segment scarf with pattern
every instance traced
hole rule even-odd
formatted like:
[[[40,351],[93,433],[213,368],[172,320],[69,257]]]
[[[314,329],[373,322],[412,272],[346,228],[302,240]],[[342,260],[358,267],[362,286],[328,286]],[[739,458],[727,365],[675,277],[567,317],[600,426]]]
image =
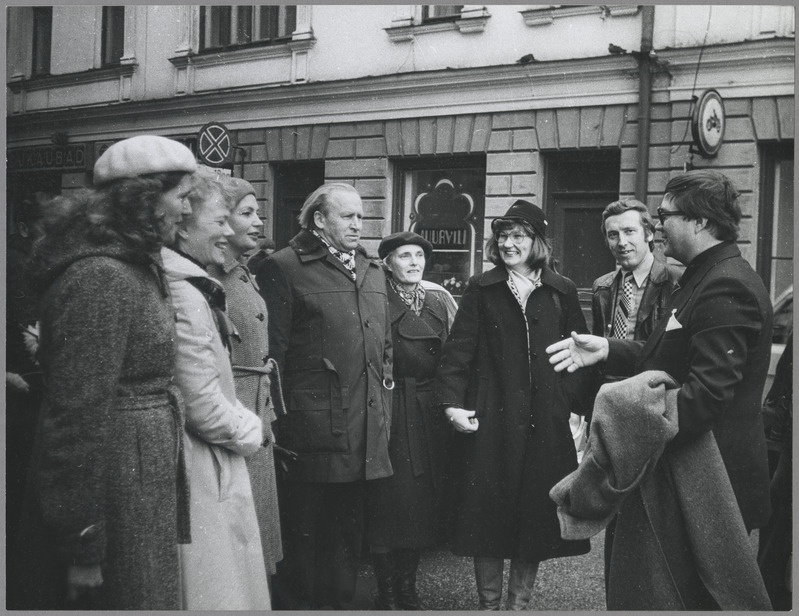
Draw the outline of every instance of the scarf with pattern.
[[[327,248],[332,255],[342,262],[344,266],[351,274],[352,279],[356,281],[356,274],[355,269],[356,265],[355,258],[355,251],[344,252],[340,251],[334,247],[319,233],[314,229],[310,232],[317,237]]]
[[[398,285],[392,276],[388,276],[388,280],[392,289],[396,292],[402,301],[418,316],[420,315],[423,307],[426,292],[424,288],[421,284],[417,284],[414,291],[407,291]]]

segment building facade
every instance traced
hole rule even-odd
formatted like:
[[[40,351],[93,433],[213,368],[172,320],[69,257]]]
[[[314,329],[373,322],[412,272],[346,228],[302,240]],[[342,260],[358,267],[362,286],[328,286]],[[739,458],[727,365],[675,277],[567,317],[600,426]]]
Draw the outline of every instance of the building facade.
[[[296,215],[305,196],[324,181],[352,182],[364,198],[364,244],[373,251],[384,234],[410,228],[432,240],[436,250],[426,277],[443,284],[458,297],[468,276],[487,267],[482,248],[491,223],[518,197],[538,202],[547,213],[559,270],[587,291],[593,278],[614,266],[599,231],[601,210],[613,199],[636,196],[655,210],[670,174],[689,168],[716,168],[733,178],[742,195],[741,249],[775,296],[793,282],[794,8],[790,5],[727,6],[723,5],[440,5],[78,6],[8,8],[7,125],[9,208],[26,190],[63,192],[91,183],[93,161],[111,142],[136,134],[159,134],[182,140],[197,151],[199,131],[211,122],[226,126],[232,147],[223,165],[255,184],[266,230],[282,248],[297,230]],[[717,91],[716,106],[703,107],[708,89]]]

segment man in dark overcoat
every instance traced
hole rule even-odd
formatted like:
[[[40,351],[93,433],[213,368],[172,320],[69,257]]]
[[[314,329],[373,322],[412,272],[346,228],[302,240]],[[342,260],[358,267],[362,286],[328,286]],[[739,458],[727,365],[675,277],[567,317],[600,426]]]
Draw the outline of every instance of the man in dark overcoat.
[[[276,442],[284,453],[278,485],[285,556],[274,580],[274,604],[276,609],[340,608],[353,597],[364,532],[366,482],[392,475],[387,446],[391,421],[392,353],[385,274],[376,261],[369,258],[359,242],[363,215],[362,202],[356,190],[346,183],[325,184],[307,198],[299,215],[302,230],[290,241],[290,245],[267,258],[255,276],[268,306],[270,351],[282,374],[287,414],[276,422]]]
[[[695,170],[673,177],[666,186],[664,199],[658,211],[666,256],[671,256],[687,266],[672,297],[668,318],[663,318],[646,342],[611,339],[573,333],[571,338],[552,345],[547,350],[556,370],[572,370],[596,364],[608,374],[628,375],[648,370],[664,370],[680,383],[678,398],[679,432],[668,447],[677,449],[712,429],[747,530],[765,526],[770,514],[767,450],[760,411],[763,389],[769,363],[773,313],[769,296],[759,276],[742,257],[736,243],[741,215],[737,193],[728,177],[713,170]],[[697,609],[711,609],[715,604],[697,578],[693,603]],[[612,559],[628,556],[613,552]],[[724,528],[719,528],[719,540],[723,540]]]

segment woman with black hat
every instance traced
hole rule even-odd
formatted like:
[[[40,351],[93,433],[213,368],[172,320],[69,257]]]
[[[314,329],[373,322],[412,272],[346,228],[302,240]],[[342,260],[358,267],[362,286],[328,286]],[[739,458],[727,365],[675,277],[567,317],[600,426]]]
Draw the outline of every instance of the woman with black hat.
[[[583,380],[563,376],[549,369],[545,347],[574,331],[587,332],[574,283],[552,270],[544,211],[532,203],[518,199],[502,218],[492,221],[492,234],[486,245],[486,253],[495,268],[472,278],[467,285],[438,369],[434,389],[439,407],[455,430],[452,464],[455,494],[452,549],[455,554],[473,557],[480,609],[501,609],[503,558],[512,560],[506,609],[523,610],[528,607],[540,560],[582,554],[591,548],[587,541],[562,541],[555,506],[548,496],[550,488],[578,465],[569,423],[570,411],[582,412]]]
[[[442,346],[448,331],[447,310],[443,300],[433,294],[427,294],[421,282],[426,262],[432,254],[432,245],[418,234],[400,231],[381,240],[378,251],[387,271],[389,312],[391,320],[395,386],[393,393],[389,453],[394,473],[392,477],[372,481],[368,499],[370,545],[377,580],[378,596],[375,608],[383,610],[424,610],[415,588],[420,549],[436,543],[440,526],[440,496],[442,464],[447,434],[446,425],[441,416],[432,412],[432,382]]]

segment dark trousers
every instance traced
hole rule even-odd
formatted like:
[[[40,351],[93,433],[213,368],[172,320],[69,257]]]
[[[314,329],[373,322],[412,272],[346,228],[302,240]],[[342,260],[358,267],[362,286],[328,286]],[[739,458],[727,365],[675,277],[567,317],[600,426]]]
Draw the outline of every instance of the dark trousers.
[[[277,566],[277,572],[273,579],[273,610],[321,609],[341,609],[342,604],[353,599],[359,566],[364,533],[366,481],[342,483],[311,483],[280,480],[278,486],[284,559]]]

